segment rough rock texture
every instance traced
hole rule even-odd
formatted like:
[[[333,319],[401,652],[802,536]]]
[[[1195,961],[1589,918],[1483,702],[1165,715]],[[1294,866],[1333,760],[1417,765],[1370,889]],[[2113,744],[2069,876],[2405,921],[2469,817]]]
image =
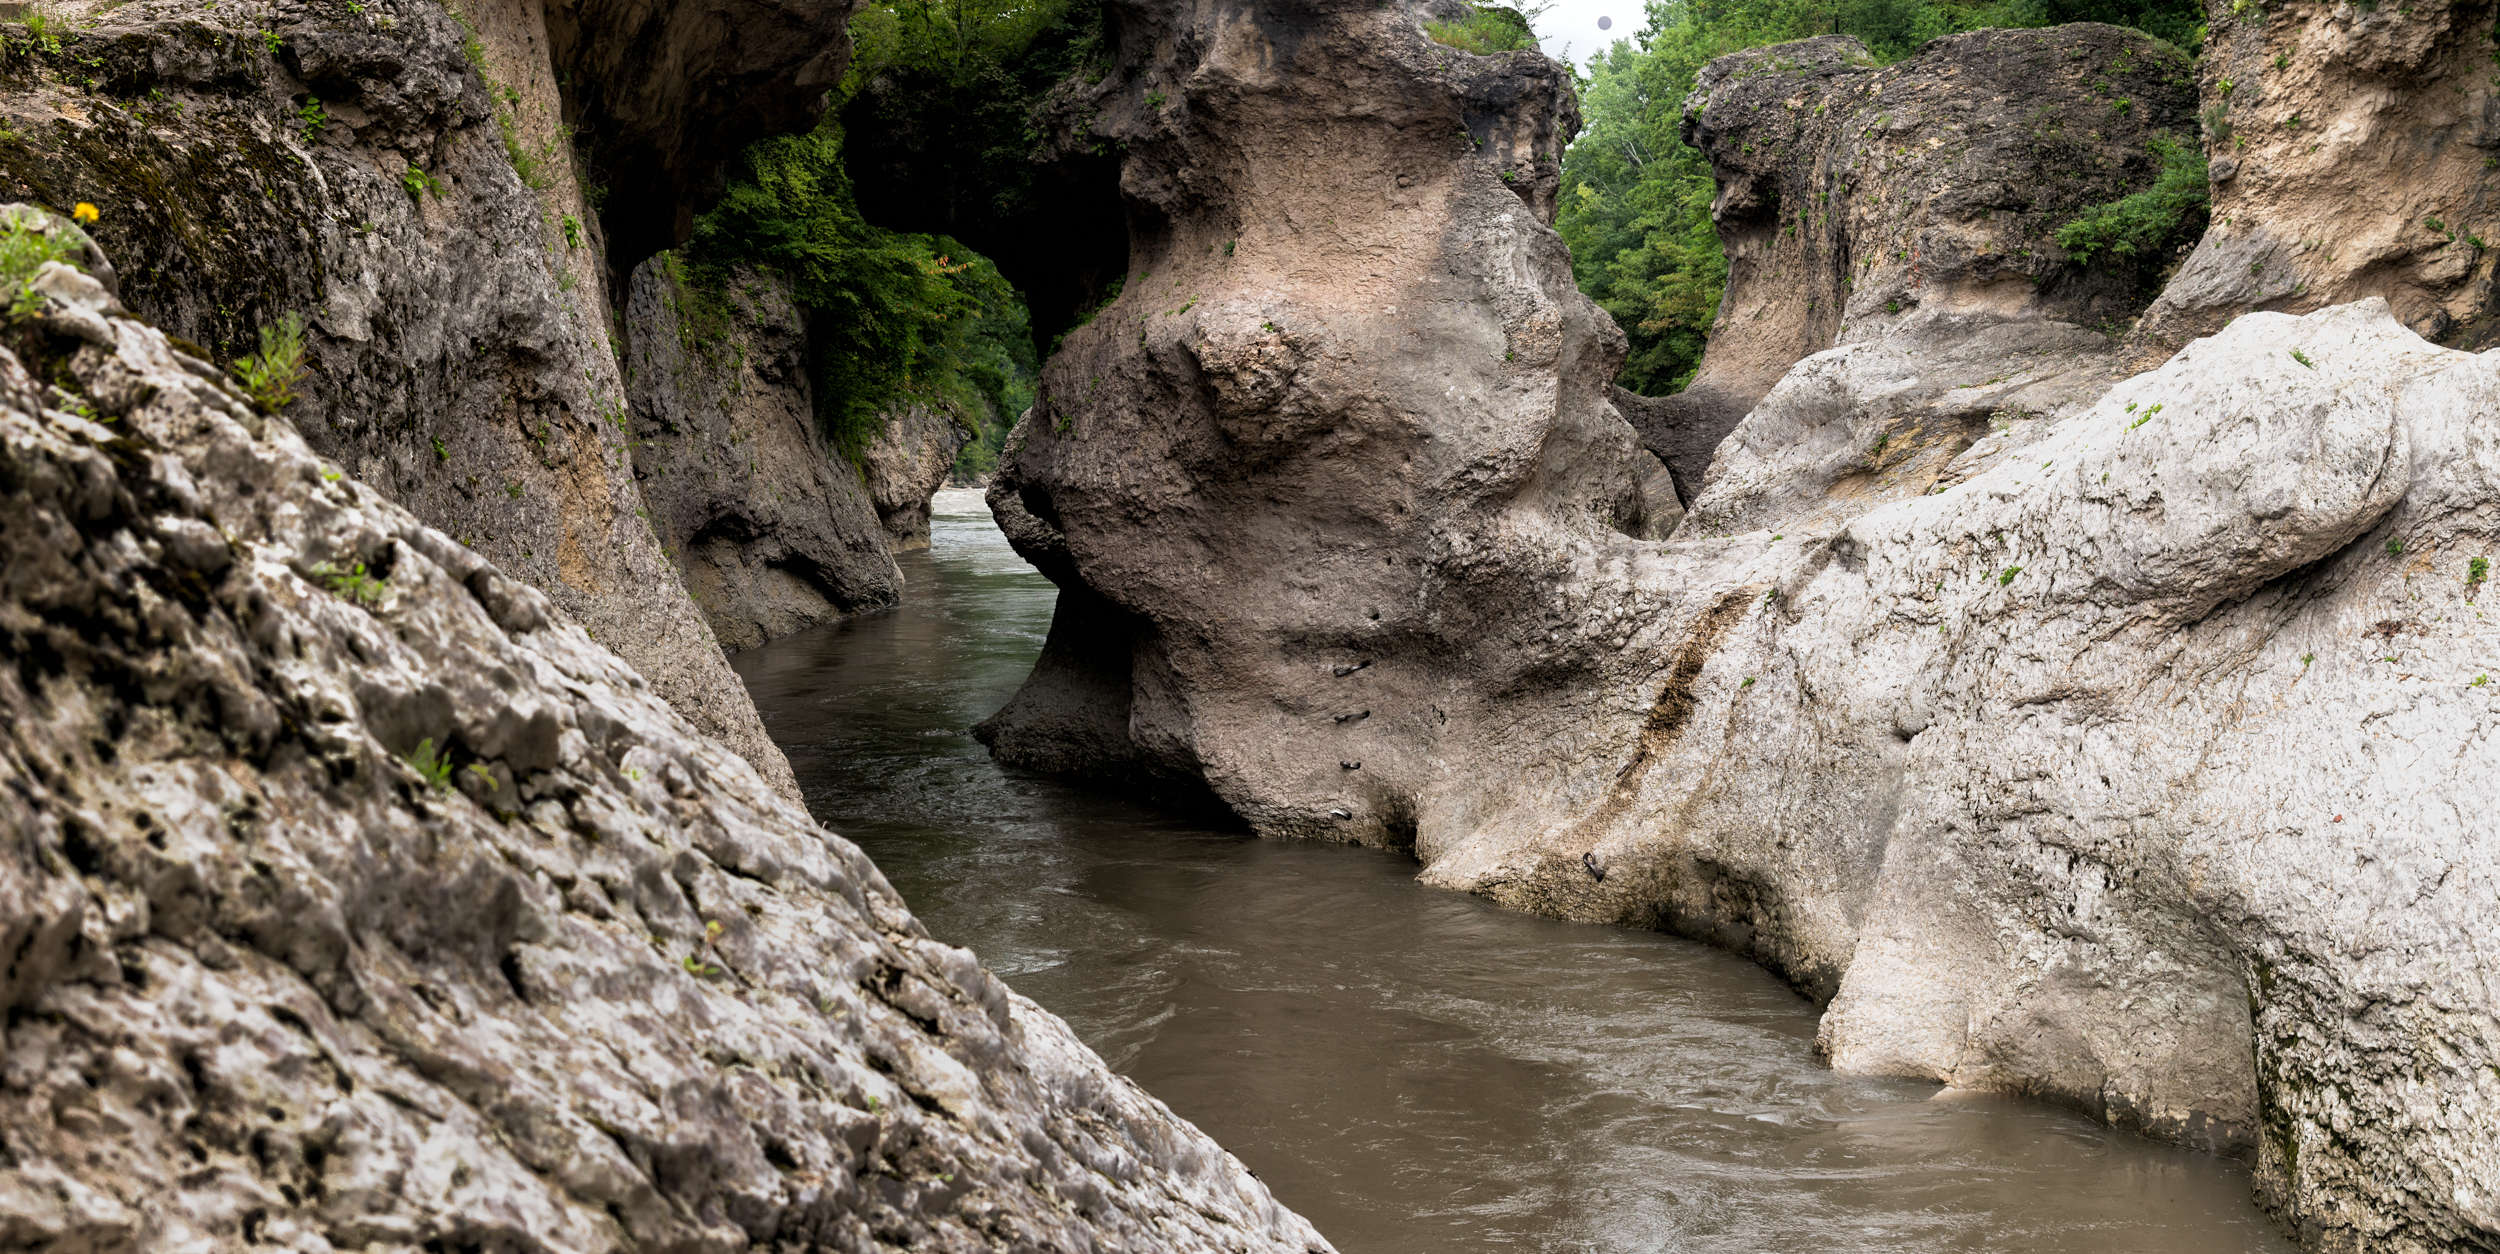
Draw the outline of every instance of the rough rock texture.
[[[1617,399],[1649,447],[1668,463],[1689,506],[1721,440],[1797,361],[1836,344],[1893,338],[1910,359],[1960,342],[1978,322],[2124,323],[2148,298],[2132,277],[2071,265],[2053,233],[2084,206],[2116,199],[2150,184],[2158,169],[2148,141],[2161,134],[2190,139],[2196,122],[2191,63],[2182,54],[2136,31],[2080,23],[2046,30],[1988,30],[1940,39],[1898,64],[1877,69],[1854,37],[1829,36],[1730,55],[1706,66],[1686,107],[1685,137],[1709,158],[1721,187],[1712,209],[1729,263],[1727,290],[1694,383],[1673,397]]]
[[[880,430],[861,455],[860,468],[873,503],[894,551],[908,551],[929,546],[931,497],[948,482],[957,453],[975,434],[952,411],[921,403],[909,403],[886,416]]]
[[[894,604],[903,586],[868,478],[822,436],[808,365],[804,313],[793,304],[786,281],[764,272],[737,275],[720,293],[697,293],[678,279],[671,255],[661,255],[635,270],[626,316],[634,464],[654,528],[715,633],[730,648],[748,648],[848,613]]]
[[[1444,607],[1421,553],[1466,540],[1514,501],[1600,527],[1639,525],[1641,501],[1633,435],[1608,402],[1603,381],[1623,352],[1620,332],[1573,287],[1566,253],[1547,226],[1572,109],[1564,70],[1534,52],[1479,58],[1426,40],[1416,10],[1336,0],[1316,5],[1210,3],[1117,5],[1121,67],[1061,105],[1087,126],[1068,146],[1123,145],[1133,235],[1131,269],[1119,299],[1065,339],[1007,450],[989,496],[1017,548],[1066,590],[1036,677],[981,733],[1008,759],[1147,779],[1207,781],[1273,831],[1358,832],[1393,842],[1412,827],[1395,758],[1416,769],[1427,761],[1434,648],[1465,654],[1472,642],[1439,620],[1454,611],[1491,623],[1534,610],[1548,556],[1484,552],[1471,607]],[[1395,644],[1401,661],[1352,686],[1329,677]],[[1401,688],[1411,708],[1365,720],[1360,691]],[[1345,825],[1329,815],[1345,795],[1367,799]],[[1331,748],[1350,733],[1378,746],[1352,755]],[[1341,770],[1340,756],[1372,758],[1365,772]],[[1219,712],[1198,702],[1245,699]]]
[[[589,165],[601,183],[629,192],[605,205],[620,277],[652,253],[682,240],[694,217],[719,193],[725,165],[757,138],[807,129],[850,64],[848,25],[856,0],[783,3],[766,0],[717,0],[699,5],[657,0],[548,0],[544,20],[557,80],[566,86],[564,120],[582,131]]]
[[[2426,0],[2422,3],[2308,5],[2214,4],[2201,69],[2205,134],[2214,188],[2213,225],[2137,329],[2143,346],[2156,357],[2252,308],[2304,311],[2370,296],[2382,297],[2411,329],[2450,346],[2483,348],[2500,340],[2500,177],[2500,84],[2493,81],[2500,8],[2489,1]]]
[[[542,14],[530,0],[472,0],[457,14],[429,0],[363,4],[71,0],[48,8],[63,37],[58,55],[16,41],[0,64],[0,117],[15,138],[0,146],[0,193],[60,207],[94,201],[131,306],[223,363],[254,350],[258,330],[293,312],[308,319],[308,370],[289,414],[316,448],[541,591],[642,671],[668,699],[787,788],[789,771],[641,517],[623,425],[624,391],[611,342],[598,225],[580,187]],[[580,28],[575,40],[632,38],[634,31]]]
[[[1515,154],[1549,155],[1559,72],[1531,54],[1475,59],[1427,43],[1409,10],[1213,1],[1120,9],[1124,64],[1087,98],[1099,137],[1124,143],[1135,257],[1121,300],[1067,339],[990,495],[1007,535],[1064,590],[1035,676],[983,732],[1009,760],[1205,787],[1262,831],[1411,847],[1430,881],[1567,917],[1667,927],[1749,952],[1831,1004],[1823,1041],[1838,1066],[2042,1095],[2155,1134],[2255,1155],[2261,1191],[2317,1250],[2425,1251],[2500,1245],[2500,855],[2485,793],[2500,764],[2500,633],[2481,608],[2500,494],[2500,361],[2431,347],[2370,301],[2296,318],[2256,314],[2147,374],[2115,382],[2106,338],[2077,329],[2011,273],[1992,283],[1857,261],[1856,299],[1885,284],[1865,333],[1801,362],[1738,430],[1673,542],[1636,541],[1643,465],[1605,393],[1622,343],[1572,286],[1530,177],[1498,178]],[[1910,237],[1920,258],[1983,257],[1943,216]],[[2028,36],[2044,48],[2117,37],[2090,30]]]
[[[49,317],[9,327],[0,367],[0,782],[0,1247],[51,1251],[928,1250],[1319,1251],[1327,1246],[1222,1150],[1106,1067],[1057,1021],[924,932],[871,864],[681,716],[543,596],[315,456],[284,420],[254,414],[201,362],[138,321],[113,317],[94,283],[55,265]]]

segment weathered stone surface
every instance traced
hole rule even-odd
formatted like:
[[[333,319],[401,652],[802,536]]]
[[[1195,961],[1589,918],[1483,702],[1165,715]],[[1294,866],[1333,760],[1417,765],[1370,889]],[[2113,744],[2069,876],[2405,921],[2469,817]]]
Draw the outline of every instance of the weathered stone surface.
[[[884,417],[883,425],[862,453],[859,467],[873,503],[895,552],[925,548],[929,545],[931,497],[948,481],[957,454],[974,434],[953,412],[933,404],[908,402]]]
[[[2499,10],[2487,0],[2430,0],[2399,5],[2209,5],[2210,31],[2200,65],[2205,140],[2212,160],[2213,224],[2136,330],[2140,346],[2157,357],[2253,308],[2301,312],[2375,295],[2416,332],[2445,344],[2476,349],[2500,343],[2499,214],[2492,171],[2500,160],[2500,89],[2491,72],[2500,50]]]
[[[1065,338],[990,490],[1010,540],[1068,592],[1035,680],[983,733],[1012,760],[1209,782],[1270,829],[1398,840],[1413,821],[1394,801],[1427,760],[1436,645],[1464,656],[1475,626],[1533,614],[1546,554],[1523,554],[1525,577],[1506,584],[1505,555],[1487,554],[1466,606],[1443,605],[1421,553],[1463,544],[1506,510],[1553,512],[1601,529],[1637,520],[1641,509],[1634,437],[1607,401],[1604,383],[1622,337],[1572,285],[1566,253],[1546,225],[1571,106],[1563,69],[1533,52],[1481,58],[1429,42],[1415,10],[1346,2],[1281,10],[1263,4],[1121,5],[1124,62],[1065,111],[1126,152],[1122,181],[1138,229],[1121,298]],[[1362,692],[1399,688],[1409,709],[1364,721]],[[1353,684],[1331,670],[1391,657]],[[1064,744],[1078,719],[1092,721],[1081,755]],[[1340,770],[1341,756],[1371,759],[1361,773]],[[1367,743],[1361,754],[1332,748],[1350,735]]]
[[[1412,847],[1428,880],[1563,917],[1666,927],[1747,951],[1830,1003],[1823,1041],[1839,1066],[2047,1096],[2133,1129],[2255,1155],[2261,1190],[2317,1250],[2431,1251],[2500,1243],[2500,1002],[2488,940],[2500,923],[2500,855],[2480,790],[2500,767],[2491,666],[2500,638],[2479,607],[2500,477],[2490,424],[2500,361],[2436,349],[2368,302],[2295,318],[2252,315],[2151,372],[2120,380],[2112,345],[2001,266],[1943,216],[1917,255],[1968,258],[1968,282],[1903,265],[1864,326],[1798,366],[1750,417],[1671,542],[1635,540],[1640,463],[1604,392],[1621,343],[1573,290],[1544,223],[1482,162],[1558,108],[1534,57],[1468,58],[1426,43],[1407,12],[1300,5],[1290,19],[1245,1],[1121,9],[1132,58],[1090,97],[1101,138],[1124,142],[1137,255],[1124,293],[1046,366],[1042,402],[1013,438],[990,498],[1011,540],[1065,591],[1034,679],[983,731],[1003,758],[1054,768],[1203,784],[1261,831]],[[2038,47],[2119,46],[2091,30],[2030,35]]]
[[[249,411],[215,372],[139,321],[113,316],[99,286],[55,266],[47,317],[9,328],[0,379],[0,876],[0,1246],[104,1251],[669,1249],[1317,1251],[1328,1247],[1224,1152],[1122,1078],[963,951],[931,941],[869,861],[674,710],[549,600],[313,454],[286,421]]]
[[[613,350],[598,223],[583,192],[539,7],[492,0],[451,11],[429,0],[383,7],[328,0],[289,6],[162,0],[116,5],[73,0],[54,9],[62,55],[8,57],[0,111],[21,141],[0,147],[0,192],[63,208],[79,200],[100,206],[99,239],[119,259],[124,297],[134,309],[227,363],[254,350],[258,330],[293,312],[309,321],[307,370],[289,415],[318,449],[535,588],[634,664],[670,701],[795,794],[795,782],[642,517],[628,453],[623,384]]]
[[[1686,105],[1685,136],[1710,159],[1721,188],[1712,209],[1728,260],[1728,286],[1693,385],[1673,396],[1622,402],[1645,443],[1674,469],[1684,503],[1692,505],[1719,443],[1800,359],[1840,344],[1894,339],[1908,361],[1958,344],[1985,322],[2123,324],[2151,297],[2131,276],[2071,265],[2053,233],[2085,206],[2116,199],[2150,184],[2159,168],[2148,141],[2163,133],[2191,142],[2195,125],[2192,68],[2185,56],[2140,32],[2082,23],[2045,30],[1987,30],[1940,39],[1898,64],[1877,69],[1856,39],[1834,35],[1757,49],[1712,61]]]
[[[747,648],[850,613],[895,604],[903,582],[865,474],[823,438],[807,361],[805,314],[792,302],[787,281],[768,273],[739,273],[718,292],[694,292],[677,277],[672,256],[662,255],[636,268],[625,318],[635,466],[656,532],[714,631],[728,648]]]

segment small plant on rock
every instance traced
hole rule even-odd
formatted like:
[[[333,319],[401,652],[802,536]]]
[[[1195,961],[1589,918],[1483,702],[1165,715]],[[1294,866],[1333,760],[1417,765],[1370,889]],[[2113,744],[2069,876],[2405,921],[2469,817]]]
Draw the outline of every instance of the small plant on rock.
[[[28,318],[43,311],[44,297],[31,286],[36,274],[48,263],[57,261],[67,263],[76,255],[76,249],[69,241],[24,220],[8,222],[0,234],[0,293],[5,293],[8,301],[7,314],[12,319]]]
[[[1538,45],[1529,21],[1533,14],[1499,6],[1478,4],[1470,17],[1455,21],[1425,22],[1426,33],[1436,42],[1477,55],[1534,49]]]
[[[343,570],[327,562],[316,565],[312,570],[313,576],[332,594],[357,605],[369,607],[380,603],[390,590],[387,580],[371,576],[363,562],[354,562]]]
[[[296,399],[295,386],[302,378],[304,363],[304,321],[299,314],[289,313],[259,331],[259,351],[234,363],[231,371],[253,400],[272,413],[282,410]]]
[[[2314,370],[2317,366],[2301,349],[2292,349],[2289,354],[2293,360],[2304,367]]]
[[[439,199],[442,193],[443,183],[437,178],[421,168],[413,165],[402,172],[401,179],[403,187],[412,198],[430,193]]]
[[[453,767],[448,752],[438,750],[433,738],[426,738],[409,754],[403,759],[424,780],[428,787],[437,791],[449,791]]]

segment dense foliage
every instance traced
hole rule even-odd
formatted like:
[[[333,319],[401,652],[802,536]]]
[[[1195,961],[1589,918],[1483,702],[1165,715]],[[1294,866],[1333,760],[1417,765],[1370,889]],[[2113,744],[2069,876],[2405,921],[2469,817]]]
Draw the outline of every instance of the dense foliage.
[[[808,313],[820,418],[838,446],[854,457],[875,434],[881,415],[906,402],[950,408],[978,433],[957,461],[959,474],[982,475],[993,467],[1007,428],[1032,401],[1038,364],[1025,300],[991,260],[956,236],[1014,214],[1029,179],[1030,114],[1041,93],[1089,51],[1098,16],[1082,1],[907,0],[864,7],[853,20],[854,60],[825,123],[810,134],[770,138],[749,148],[719,202],[696,222],[684,277],[695,292],[717,291],[731,268],[751,265],[787,275]],[[889,167],[897,153],[909,153],[906,177],[893,177]]]
[[[1725,282],[1725,262],[1708,214],[1715,189],[1707,161],[1680,138],[1682,107],[1702,67],[1716,57],[1751,47],[1827,33],[1853,34],[1882,62],[1898,60],[1937,36],[1980,27],[2037,26],[2088,20],[2131,26],[2185,47],[2201,40],[2201,7],[2193,0],[1650,0],[1646,28],[1591,60],[1579,87],[1588,127],[1566,155],[1558,228],[1571,249],[1578,283],[1628,332],[1632,351],[1619,381],[1635,391],[1659,395],[1683,387],[1696,367]]]
[[[1022,302],[990,262],[945,236],[892,231],[870,224],[861,214],[843,165],[839,126],[828,125],[808,134],[767,139],[750,148],[719,202],[697,221],[690,245],[689,285],[698,291],[716,290],[732,267],[751,266],[786,275],[798,303],[807,310],[820,421],[839,448],[853,457],[874,437],[880,416],[902,402],[944,405],[977,425],[995,408],[1028,403],[1035,362]]]
[[[2151,145],[2161,160],[2161,171],[2153,187],[2114,202],[2090,208],[2056,232],[2057,242],[2078,264],[2116,266],[2153,264],[2172,255],[2182,243],[2200,234],[2207,222],[2209,206],[2208,160],[2199,145],[2157,137]]]

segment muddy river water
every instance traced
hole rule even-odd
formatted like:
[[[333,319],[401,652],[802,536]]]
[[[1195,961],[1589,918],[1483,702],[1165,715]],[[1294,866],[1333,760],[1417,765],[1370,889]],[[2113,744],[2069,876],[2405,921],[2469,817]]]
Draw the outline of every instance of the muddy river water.
[[[975,949],[994,972],[1071,1023],[1110,1062],[1222,1142],[1349,1254],[1460,1252],[2051,1251],[2291,1254],[2254,1204],[2239,1164],[2155,1145],[2060,1111],[2010,1099],[1938,1098],[1933,1085],[1834,1075],[1812,1055],[1816,1008],[1751,963],[1675,937],[1549,922],[1413,883],[1413,863],[1371,850],[1262,841],[1116,798],[999,770],[966,730],[1011,694],[1040,647],[1054,591],[1010,551],[974,492],[940,494],[931,551],[907,556],[908,604],[748,651],[734,660],[822,820],[866,848],[937,936]]]

